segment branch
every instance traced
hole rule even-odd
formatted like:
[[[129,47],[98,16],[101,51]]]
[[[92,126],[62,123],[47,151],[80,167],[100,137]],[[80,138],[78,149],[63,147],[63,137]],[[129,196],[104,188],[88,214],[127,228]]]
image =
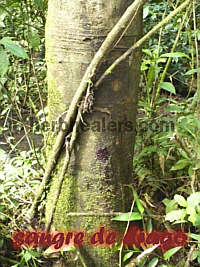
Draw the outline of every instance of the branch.
[[[128,58],[128,56],[129,56],[147,40],[157,31],[167,23],[171,19],[182,10],[187,7],[190,3],[190,0],[186,0],[186,1],[173,11],[164,19],[159,23],[151,30],[139,40],[131,47],[121,56],[109,67],[95,84],[95,87],[98,87],[107,76],[112,73],[112,72],[120,63]]]
[[[45,188],[49,181],[51,173],[55,165],[57,159],[59,155],[60,150],[63,144],[65,136],[67,135],[69,130],[72,125],[75,116],[77,112],[77,106],[86,90],[88,86],[90,86],[92,80],[98,67],[100,66],[104,58],[113,47],[119,39],[124,34],[125,30],[129,25],[132,18],[136,14],[138,10],[147,0],[135,0],[134,3],[129,6],[121,18],[108,35],[94,57],[87,69],[76,92],[70,105],[66,116],[64,120],[66,127],[65,131],[61,130],[59,132],[52,150],[52,152],[48,161],[45,173],[41,184],[37,192],[32,206],[30,212],[30,216],[31,220],[34,216],[43,192]]]

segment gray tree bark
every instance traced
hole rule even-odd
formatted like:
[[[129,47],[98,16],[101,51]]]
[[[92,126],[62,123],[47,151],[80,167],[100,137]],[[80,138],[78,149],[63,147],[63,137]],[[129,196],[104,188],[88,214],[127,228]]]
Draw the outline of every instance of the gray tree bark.
[[[82,126],[70,163],[70,167],[65,176],[60,196],[58,200],[51,230],[68,231],[84,231],[86,235],[84,244],[79,250],[88,267],[113,266],[118,266],[118,259],[117,252],[109,246],[89,246],[90,234],[96,231],[100,226],[104,226],[107,230],[114,229],[120,234],[124,228],[124,223],[112,223],[113,212],[124,212],[129,210],[131,198],[126,185],[131,183],[133,152],[135,136],[135,125],[137,94],[140,72],[140,53],[138,49],[129,59],[116,68],[115,72],[107,79],[102,84],[94,93],[94,111],[83,118],[87,126]],[[49,119],[50,125],[68,107],[87,67],[106,36],[122,15],[132,1],[116,0],[49,0],[48,14],[46,25],[46,55],[48,71],[48,97]],[[109,54],[99,71],[96,78],[117,58],[133,44],[141,35],[142,25],[140,11],[133,21],[126,34]],[[53,174],[49,192],[47,196],[46,213],[46,221],[50,213],[51,206],[65,155],[64,147]],[[81,266],[80,257],[76,258],[72,253],[68,253],[65,263],[59,262],[60,266]],[[47,140],[48,146],[46,157],[50,152],[54,138],[49,136]]]

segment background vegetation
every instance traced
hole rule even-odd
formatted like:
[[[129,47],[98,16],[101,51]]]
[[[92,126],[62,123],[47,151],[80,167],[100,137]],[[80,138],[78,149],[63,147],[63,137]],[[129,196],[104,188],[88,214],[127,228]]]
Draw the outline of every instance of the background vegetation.
[[[199,63],[200,25],[200,3],[191,0],[191,5],[177,16],[145,43],[141,67],[141,80],[139,96],[137,123],[137,135],[134,160],[133,187],[133,197],[136,204],[132,210],[136,216],[131,217],[132,222],[138,219],[137,223],[149,233],[154,229],[181,229],[190,233],[191,240],[185,248],[168,250],[164,255],[158,251],[152,253],[140,262],[138,266],[157,266],[161,267],[184,266],[191,260],[190,266],[199,266],[200,262],[200,190],[199,186],[200,172],[200,111],[199,107],[200,95]],[[43,172],[44,159],[42,153],[42,149],[45,144],[45,134],[42,127],[45,122],[48,112],[46,108],[47,91],[44,40],[44,30],[47,7],[47,0],[0,0],[0,151],[0,258],[1,266],[45,266],[52,260],[37,249],[23,248],[20,252],[12,251],[10,239],[12,232],[18,229],[29,229],[26,216],[34,197],[35,190],[40,182]],[[149,1],[144,8],[144,34],[171,12],[177,6],[183,1],[177,0],[167,1]],[[126,264],[134,256],[141,253],[145,248],[132,248],[124,249],[122,261]],[[35,228],[43,226],[42,218],[44,203],[40,207],[41,215],[35,223]],[[125,215],[117,220],[130,221],[129,214]]]

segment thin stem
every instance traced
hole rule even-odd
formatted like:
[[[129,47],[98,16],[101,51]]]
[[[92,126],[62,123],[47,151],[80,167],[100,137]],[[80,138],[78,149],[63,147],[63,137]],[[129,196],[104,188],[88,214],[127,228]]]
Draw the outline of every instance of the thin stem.
[[[127,224],[125,231],[124,236],[126,235],[130,224],[131,212],[132,214],[135,202],[135,198],[132,203],[129,216]],[[123,239],[122,241],[119,253],[119,267],[123,266],[122,265],[122,257],[123,243]]]
[[[186,19],[188,15],[188,12],[190,8],[190,4],[188,8],[189,9],[187,9],[184,17],[179,27],[179,29],[175,40],[171,50],[170,52],[172,53],[174,52],[179,40],[181,33],[182,30]],[[161,76],[160,83],[164,82],[167,72],[172,60],[172,58],[168,58],[168,59],[163,72]],[[159,85],[158,87],[154,101],[155,102],[159,94],[161,89]]]
[[[108,75],[110,75],[113,71],[119,64],[125,60],[138,48],[146,41],[158,30],[164,25],[168,23],[169,19],[170,20],[182,10],[186,8],[190,2],[190,0],[186,0],[186,1],[173,11],[164,19],[159,23],[156,26],[140,39],[121,56],[106,70],[100,78],[95,84],[95,87],[98,87]]]
[[[195,45],[196,55],[196,60],[197,76],[197,90],[194,96],[194,99],[192,105],[193,107],[196,106],[197,102],[199,102],[200,100],[200,77],[199,60],[198,44],[197,35],[197,28],[196,15],[195,8],[196,0],[193,0],[193,14],[194,30]],[[198,112],[199,114],[199,111]]]

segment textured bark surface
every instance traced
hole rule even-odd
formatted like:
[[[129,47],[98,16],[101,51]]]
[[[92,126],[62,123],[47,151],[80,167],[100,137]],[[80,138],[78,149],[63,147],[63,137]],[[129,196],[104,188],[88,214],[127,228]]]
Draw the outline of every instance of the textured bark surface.
[[[54,216],[52,230],[73,231],[84,230],[88,236],[102,225],[109,229],[114,228],[119,231],[123,225],[113,223],[107,213],[128,211],[130,202],[128,190],[124,185],[131,183],[136,111],[137,91],[139,80],[140,54],[137,50],[127,61],[120,65],[95,93],[95,111],[84,119],[88,126],[81,131],[71,161],[69,170],[65,178]],[[48,92],[49,122],[55,121],[58,115],[67,109],[86,69],[105,37],[115,24],[132,1],[116,0],[49,0],[49,6],[46,27],[46,56],[48,68]],[[102,246],[90,247],[85,238],[85,245],[79,249],[88,267],[113,266],[118,266],[118,257],[112,248]],[[98,74],[98,76],[118,57],[138,39],[141,34],[141,12],[134,21],[126,34],[109,55]],[[52,201],[65,154],[65,148],[53,174],[49,192],[47,198],[46,217],[47,219]],[[74,261],[70,254],[67,266],[81,266],[80,260]],[[48,139],[49,147],[54,140]],[[68,216],[68,212],[74,212],[73,216]]]

